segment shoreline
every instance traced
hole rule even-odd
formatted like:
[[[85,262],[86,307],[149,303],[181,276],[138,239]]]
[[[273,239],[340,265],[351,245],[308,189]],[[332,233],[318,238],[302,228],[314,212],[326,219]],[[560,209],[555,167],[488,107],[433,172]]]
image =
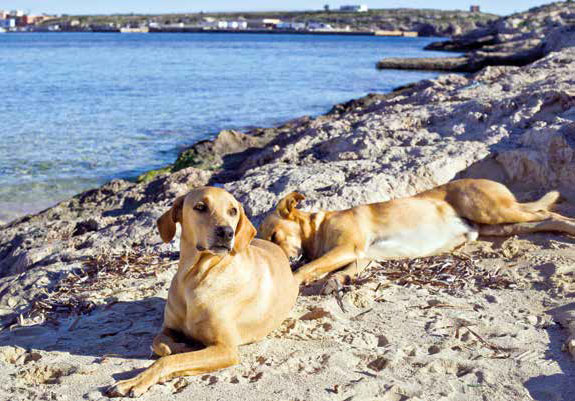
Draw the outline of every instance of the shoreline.
[[[265,146],[275,138],[277,133],[295,125],[312,122],[317,119],[333,117],[346,112],[360,105],[369,105],[381,99],[393,96],[397,93],[413,87],[417,82],[412,82],[393,89],[389,92],[373,93],[332,105],[326,112],[311,116],[304,115],[281,121],[267,127],[248,127],[233,129],[225,129],[212,134],[210,138],[201,139],[190,145],[184,147],[172,162],[158,168],[147,170],[137,176],[123,177],[117,177],[111,180],[104,182],[99,186],[81,191],[69,197],[42,207],[38,210],[24,213],[15,213],[5,212],[0,215],[0,227],[11,225],[21,220],[36,216],[72,199],[99,188],[117,180],[138,184],[146,184],[162,175],[168,175],[190,167],[206,170],[214,170],[223,165],[223,158],[231,154],[245,152],[251,145]],[[11,215],[16,216],[7,220]]]
[[[414,31],[387,30],[365,31],[358,31],[336,30],[327,31],[309,30],[283,30],[279,29],[271,30],[261,29],[263,30],[254,29],[250,30],[232,29],[212,29],[190,28],[151,28],[147,31],[135,29],[128,31],[122,31],[121,29],[107,30],[62,30],[56,31],[44,30],[22,31],[9,31],[4,33],[10,34],[19,33],[113,33],[136,34],[175,33],[186,33],[195,34],[199,33],[214,34],[266,34],[289,35],[307,35],[330,36],[364,36],[387,37],[403,37],[407,38],[422,37],[441,37],[432,35],[427,36],[423,35],[418,35],[418,32]]]
[[[153,166],[148,166],[137,175],[108,175],[108,177],[113,177],[119,179],[124,179],[135,182],[138,181],[138,175],[148,175],[158,170],[163,170],[169,165],[176,162],[181,149],[189,149],[200,143],[204,143],[204,140],[196,140],[191,143],[188,140],[183,142],[175,138],[175,143],[170,149],[170,153],[167,157],[163,157],[159,162],[166,161],[163,165],[154,163]],[[299,112],[295,109],[294,114],[283,113],[281,118],[266,118],[267,122],[259,127],[254,127],[252,122],[247,126],[243,123],[250,120],[242,119],[231,131],[246,133],[269,130],[275,130],[282,125],[289,121],[296,119],[307,118],[305,113],[310,111],[306,108]],[[26,213],[22,213],[20,208],[15,209],[9,208],[5,208],[5,214],[9,217],[1,216],[0,219],[6,224],[19,218],[29,215],[39,213],[55,205],[60,202],[92,188],[105,184],[108,180],[104,180],[98,185],[84,189],[80,188],[78,192],[73,194],[68,195],[57,202],[53,202],[46,203],[39,208],[34,204],[28,204],[24,206],[31,206]],[[357,93],[349,93],[345,88],[340,91],[342,96],[336,96],[336,99],[345,99],[338,103],[326,102],[322,107],[315,110],[312,109],[310,114],[315,118],[330,112],[331,110],[351,101],[357,100]],[[400,46],[407,46],[414,49],[421,49],[422,46],[430,41],[429,39],[421,39],[423,43],[417,42],[401,42],[401,39],[397,39]],[[210,131],[209,138],[213,139],[217,137],[219,133],[217,130]],[[367,62],[374,59],[369,51],[367,55]],[[388,87],[384,84],[382,93],[388,93]],[[404,80],[408,81],[414,78],[410,77]],[[268,116],[273,117],[273,114],[265,114]],[[208,135],[200,135],[204,138]],[[357,46],[353,42],[352,46]],[[5,203],[10,203],[10,199]],[[281,107],[278,110],[282,111]]]

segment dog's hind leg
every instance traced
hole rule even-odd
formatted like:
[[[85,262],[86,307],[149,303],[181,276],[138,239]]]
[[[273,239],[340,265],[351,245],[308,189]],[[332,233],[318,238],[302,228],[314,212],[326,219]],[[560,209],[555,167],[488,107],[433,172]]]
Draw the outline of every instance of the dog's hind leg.
[[[506,236],[539,232],[559,232],[575,236],[575,219],[571,219],[558,215],[562,218],[553,217],[542,221],[516,223],[506,224],[484,225],[479,225],[479,231],[480,235],[489,236]]]
[[[497,215],[499,215],[499,221],[494,221],[494,224],[513,223],[537,222],[549,219],[554,217],[555,213],[551,212],[550,210],[559,198],[560,194],[556,190],[548,193],[538,200],[533,202],[524,203],[514,202],[507,207],[497,208]]]

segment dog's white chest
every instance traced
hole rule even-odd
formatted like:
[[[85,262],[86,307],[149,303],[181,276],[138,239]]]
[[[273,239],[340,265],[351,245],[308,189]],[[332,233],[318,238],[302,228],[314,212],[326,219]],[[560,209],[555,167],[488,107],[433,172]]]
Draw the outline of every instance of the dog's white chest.
[[[460,245],[469,240],[475,240],[477,237],[477,231],[460,218],[456,216],[448,219],[442,224],[422,224],[415,227],[402,229],[387,235],[382,236],[371,241],[366,250],[366,257],[370,259],[409,258],[430,256],[453,249],[455,247]]]

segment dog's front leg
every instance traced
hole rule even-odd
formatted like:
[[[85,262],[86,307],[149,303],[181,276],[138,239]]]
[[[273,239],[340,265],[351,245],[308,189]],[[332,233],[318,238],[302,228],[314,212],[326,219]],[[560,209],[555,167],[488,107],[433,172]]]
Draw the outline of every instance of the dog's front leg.
[[[338,246],[319,258],[303,266],[293,275],[300,284],[308,284],[326,274],[336,270],[346,265],[359,259],[355,251],[355,246],[348,245],[344,246]]]
[[[157,355],[161,357],[173,354],[177,354],[182,353],[189,352],[193,350],[193,348],[182,342],[179,342],[173,337],[177,335],[174,331],[168,328],[164,327],[161,332],[156,335],[153,341],[152,348],[153,352]]]
[[[123,396],[138,397],[145,393],[152,385],[169,380],[175,377],[181,376],[198,375],[228,367],[239,363],[237,347],[221,344],[209,346],[203,350],[166,356],[159,359],[143,372],[134,378],[118,382],[109,388],[107,392],[109,396],[114,397]]]

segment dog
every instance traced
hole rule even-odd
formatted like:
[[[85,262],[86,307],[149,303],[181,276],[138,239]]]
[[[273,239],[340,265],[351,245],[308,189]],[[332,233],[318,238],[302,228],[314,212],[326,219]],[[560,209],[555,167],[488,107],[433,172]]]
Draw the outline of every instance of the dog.
[[[542,231],[555,231],[575,235],[575,220],[549,211],[560,196],[557,191],[550,192],[537,201],[529,203],[519,203],[507,187],[494,181],[482,179],[460,179],[411,197],[364,205],[341,211],[322,211],[311,213],[298,210],[297,205],[305,196],[293,191],[279,202],[275,211],[266,217],[260,227],[260,237],[278,244],[290,259],[302,256],[312,261],[298,269],[295,275],[300,284],[308,284],[334,271],[346,267],[333,278],[340,284],[350,280],[372,261],[389,259],[422,257],[435,255],[453,250],[468,241],[476,240],[479,235],[501,236]]]
[[[179,376],[198,375],[228,367],[239,363],[238,346],[258,341],[280,325],[288,315],[296,301],[299,287],[292,273],[288,259],[280,247],[271,242],[255,238],[256,230],[247,217],[242,206],[232,195],[220,188],[205,187],[191,191],[187,195],[178,197],[171,208],[158,219],[157,226],[163,241],[169,244],[176,232],[176,223],[181,224],[180,256],[178,269],[171,283],[165,308],[163,325],[160,333],[154,338],[152,349],[160,358],[135,378],[118,382],[107,390],[109,396],[140,396],[153,385]],[[193,351],[186,343],[178,342],[178,336],[183,336],[206,345],[203,350]]]

